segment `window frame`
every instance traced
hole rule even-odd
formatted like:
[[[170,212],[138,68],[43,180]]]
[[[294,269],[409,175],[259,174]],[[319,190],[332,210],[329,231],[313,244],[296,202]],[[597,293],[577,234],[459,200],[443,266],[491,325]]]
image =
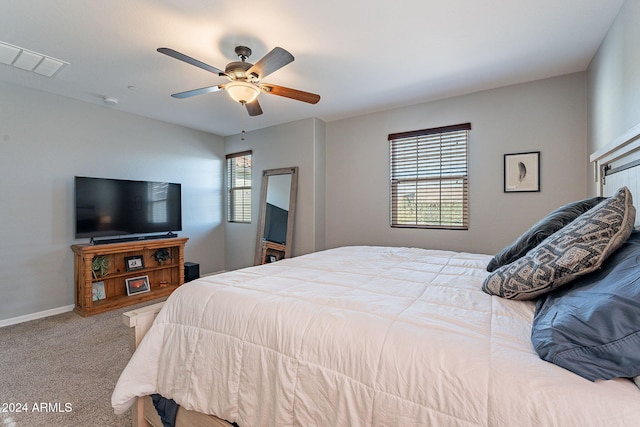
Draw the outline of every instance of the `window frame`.
[[[388,135],[390,159],[390,226],[394,228],[408,228],[462,230],[469,230],[469,190],[468,180],[469,158],[469,140],[470,122],[454,125],[390,134]],[[400,207],[403,186],[409,189],[415,185],[414,195],[415,207],[406,210]],[[438,218],[430,221],[425,218],[424,207],[430,204],[438,206],[432,210]],[[443,202],[453,203],[455,210],[453,215],[446,215],[447,209],[443,206]],[[414,219],[407,218],[406,213],[413,215]],[[400,218],[404,210],[405,217]],[[411,151],[415,148],[415,156]]]
[[[226,211],[227,222],[232,223],[244,223],[248,224],[252,222],[252,198],[253,194],[252,189],[252,181],[253,177],[252,168],[252,150],[238,152],[225,155],[225,170],[227,197],[226,196],[227,207]],[[248,172],[242,180],[242,185],[238,185],[238,180],[237,167],[233,167],[232,162],[239,158],[244,158],[244,160],[249,162]],[[240,198],[235,195],[243,192],[249,192]],[[241,204],[238,200],[242,200]]]

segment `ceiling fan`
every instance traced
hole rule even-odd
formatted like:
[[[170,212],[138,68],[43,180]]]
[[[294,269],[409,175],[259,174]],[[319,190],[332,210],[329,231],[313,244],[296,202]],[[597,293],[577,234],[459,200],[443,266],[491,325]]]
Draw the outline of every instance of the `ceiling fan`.
[[[174,50],[166,47],[158,48],[158,52],[200,68],[228,79],[228,83],[201,88],[172,94],[174,98],[184,98],[224,90],[228,92],[231,98],[245,106],[250,116],[256,116],[263,113],[257,98],[261,92],[280,96],[312,104],[316,104],[320,99],[319,95],[285,87],[262,82],[263,78],[294,61],[294,57],[283,48],[275,47],[255,64],[247,62],[252,52],[250,48],[243,46],[236,46],[235,51],[240,60],[227,64],[224,71]]]

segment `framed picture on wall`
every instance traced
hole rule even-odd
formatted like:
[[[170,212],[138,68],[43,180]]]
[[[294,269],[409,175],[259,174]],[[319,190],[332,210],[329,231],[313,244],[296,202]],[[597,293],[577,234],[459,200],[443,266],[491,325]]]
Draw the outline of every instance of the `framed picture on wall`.
[[[540,192],[540,151],[535,152],[504,154],[504,192]]]

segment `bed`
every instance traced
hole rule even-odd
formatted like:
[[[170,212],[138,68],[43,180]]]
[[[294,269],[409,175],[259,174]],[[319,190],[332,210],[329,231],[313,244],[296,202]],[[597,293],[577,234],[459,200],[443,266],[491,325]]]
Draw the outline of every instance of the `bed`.
[[[630,203],[638,172],[628,162],[638,156],[637,131],[592,156],[601,193],[607,197],[580,212],[525,255],[488,273],[487,267],[495,256],[413,248],[357,246],[336,248],[278,262],[201,278],[177,289],[166,302],[126,314],[125,321],[132,328],[136,350],[116,386],[111,400],[117,414],[134,405],[134,425],[162,425],[147,396],[159,395],[178,403],[177,425],[302,426],[548,426],[640,426],[640,391],[632,377],[640,373],[608,376],[592,369],[567,369],[577,362],[548,355],[554,363],[543,360],[534,344],[538,325],[544,325],[544,308],[540,303],[545,297],[576,286],[570,283],[615,269],[620,250],[636,250],[632,243],[635,210]],[[550,279],[536,285],[535,293],[510,279],[509,270],[527,271],[527,257],[537,256],[545,245],[555,248],[568,245]],[[578,254],[591,252],[570,239],[580,221],[602,222],[602,204],[618,223],[600,228],[598,236],[610,239],[597,245],[592,235],[581,240],[598,247],[598,263],[589,254],[586,271],[567,276],[567,258],[574,262]],[[632,359],[610,362],[631,369],[636,361]],[[619,168],[621,175],[604,177],[604,173]],[[544,348],[546,336],[539,335],[537,344]],[[634,347],[612,352],[615,356]]]

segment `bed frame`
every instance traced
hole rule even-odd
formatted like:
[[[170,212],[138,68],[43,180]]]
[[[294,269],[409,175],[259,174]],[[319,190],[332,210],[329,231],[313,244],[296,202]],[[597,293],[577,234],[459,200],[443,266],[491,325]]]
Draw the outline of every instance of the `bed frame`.
[[[597,194],[603,196],[609,196],[615,193],[618,188],[626,185],[640,202],[640,168],[635,166],[640,165],[640,123],[608,145],[591,155],[590,160],[594,165],[594,173],[597,184]],[[130,349],[134,350],[150,327],[164,303],[159,303],[124,313],[122,317],[124,324],[130,328]],[[138,398],[132,409],[133,427],[163,427],[160,419],[153,405],[150,397]],[[216,417],[180,408],[177,417],[177,426],[205,427],[234,427],[229,423]],[[640,225],[640,212],[636,217],[636,226]]]
[[[619,188],[626,185],[630,190],[633,196],[640,202],[640,168],[635,167],[640,165],[640,123],[629,130],[606,146],[597,151],[590,156],[590,160],[594,166],[594,174],[597,185],[597,194],[606,196],[611,195]],[[636,216],[636,225],[638,225],[638,219],[640,214]]]
[[[122,318],[124,324],[130,328],[129,335],[129,346],[132,352],[136,349],[143,337],[149,329],[165,302],[161,302],[131,311],[123,313]],[[138,399],[132,407],[132,423],[133,427],[164,427],[149,395]],[[205,427],[233,427],[231,424],[214,416],[208,415],[193,411],[187,410],[181,407],[178,410],[176,424],[178,426]]]

